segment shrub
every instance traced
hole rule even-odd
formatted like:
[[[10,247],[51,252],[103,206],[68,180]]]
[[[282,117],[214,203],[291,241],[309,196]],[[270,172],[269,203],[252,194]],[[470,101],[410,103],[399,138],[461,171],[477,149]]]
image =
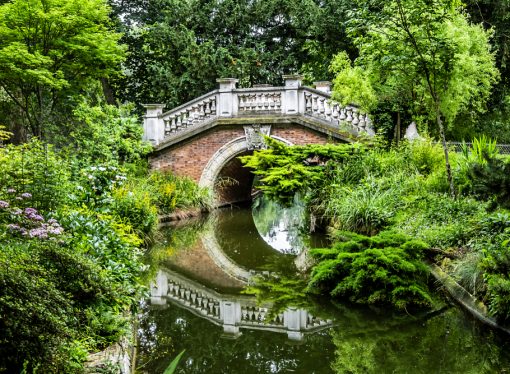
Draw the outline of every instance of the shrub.
[[[487,247],[484,251],[485,258],[483,259],[484,277],[487,287],[487,295],[489,302],[489,312],[501,322],[508,322],[510,318],[510,240],[507,232],[506,239]]]
[[[80,167],[96,164],[106,164],[134,162],[144,158],[151,150],[151,144],[141,140],[143,132],[137,117],[130,114],[131,107],[123,105],[119,107],[111,105],[92,106],[82,101],[74,111],[75,119],[79,124],[65,141],[65,145],[72,143],[72,154],[77,160]]]
[[[331,191],[329,199],[324,201],[322,208],[326,216],[330,218],[335,226],[342,230],[353,231],[364,234],[373,235],[388,225],[395,212],[397,203],[398,193],[394,188],[384,189],[374,183],[360,184],[353,188],[339,187]]]
[[[157,208],[152,201],[151,192],[145,188],[144,183],[136,181],[130,181],[124,185],[114,190],[112,195],[113,199],[112,207],[113,213],[123,221],[131,226],[135,232],[139,234],[142,238],[149,239],[154,233],[157,228],[158,220],[158,213]]]
[[[70,190],[69,173],[65,163],[50,145],[45,145],[35,138],[30,142],[19,146],[8,145],[0,150],[0,200],[6,200],[18,197],[22,202],[21,193],[27,193],[31,195],[29,206],[46,211],[59,207],[67,202]]]
[[[314,265],[307,290],[314,293],[327,293],[336,298],[347,298],[354,303],[391,305],[398,309],[405,309],[409,307],[429,307],[433,303],[427,285],[427,269],[421,260],[429,245],[417,240],[412,240],[401,234],[390,232],[383,232],[377,236],[369,237],[347,233],[336,233],[335,237],[344,239],[333,246],[334,251],[312,250],[310,254],[319,260],[318,265]]]
[[[177,209],[183,209],[196,208],[208,210],[212,205],[212,198],[211,191],[205,188],[201,188],[194,181],[189,178],[183,177],[178,177],[170,173],[162,172],[153,172],[149,178],[148,183],[153,186],[155,194],[154,196],[155,202],[162,213],[170,213]]]

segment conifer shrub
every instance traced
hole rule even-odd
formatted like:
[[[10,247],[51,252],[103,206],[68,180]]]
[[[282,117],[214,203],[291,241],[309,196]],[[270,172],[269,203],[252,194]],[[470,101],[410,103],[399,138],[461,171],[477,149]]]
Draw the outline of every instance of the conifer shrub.
[[[387,231],[371,237],[345,232],[338,232],[333,235],[337,241],[330,250],[318,249],[311,250],[311,255],[319,261],[313,268],[307,290],[312,293],[327,294],[337,299],[347,299],[355,303],[364,304],[389,305],[401,310],[413,307],[430,307],[433,303],[427,284],[427,267],[422,261],[428,247],[427,243],[417,240],[413,240],[401,234]]]
[[[494,246],[486,251],[486,257],[483,262],[485,270],[484,276],[487,286],[487,295],[489,302],[489,312],[499,320],[507,323],[510,319],[510,279],[509,275],[510,269],[510,250],[507,240],[498,246]]]

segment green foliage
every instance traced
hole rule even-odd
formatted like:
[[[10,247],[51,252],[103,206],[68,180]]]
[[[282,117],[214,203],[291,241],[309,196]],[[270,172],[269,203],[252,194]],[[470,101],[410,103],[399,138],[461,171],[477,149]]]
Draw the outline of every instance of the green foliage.
[[[173,374],[177,368],[179,362],[181,358],[185,351],[186,350],[183,350],[176,356],[165,370],[163,374]]]
[[[320,260],[313,268],[308,286],[308,291],[323,294],[329,294],[334,298],[347,298],[353,302],[363,304],[376,304],[389,305],[402,310],[411,307],[429,307],[433,304],[427,285],[427,268],[421,261],[428,247],[426,243],[416,240],[412,240],[401,234],[390,232],[383,232],[373,237],[367,237],[345,233],[336,233],[337,238],[343,237],[347,240],[335,243],[332,249],[337,253],[328,252],[325,259],[325,251],[312,250],[310,254]]]
[[[138,235],[143,238],[148,238],[155,234],[158,223],[158,210],[156,206],[153,202],[153,198],[149,189],[144,188],[144,185],[135,180],[127,183],[113,191],[112,198],[113,198],[112,209],[113,213],[121,218],[125,223],[129,224]]]
[[[68,201],[69,181],[69,170],[62,166],[65,162],[59,154],[54,151],[52,146],[44,144],[36,139],[19,146],[9,145],[0,149],[0,189],[0,200],[18,197],[23,193],[28,193],[32,195],[28,206],[46,210],[57,207]]]
[[[104,230],[93,234],[97,228],[92,221],[75,223],[85,224],[81,231],[70,234],[69,222],[65,220],[67,234],[59,240],[27,239],[18,239],[3,235],[4,231],[0,228],[0,241],[2,248],[0,255],[0,312],[2,316],[0,334],[0,367],[12,372],[19,372],[24,364],[46,372],[81,372],[85,350],[101,348],[116,341],[126,330],[126,321],[121,312],[135,304],[139,287],[135,287],[134,278],[141,267],[136,257],[135,241],[117,225],[103,221]],[[88,341],[88,345],[79,344],[80,339]],[[112,252],[99,253],[107,248]]]
[[[130,113],[131,107],[127,106],[116,107],[108,104],[92,106],[82,101],[73,111],[75,125],[70,133],[58,140],[65,146],[71,143],[72,152],[79,166],[83,166],[103,163],[108,164],[116,163],[120,164],[137,162],[146,157],[153,147],[149,143],[142,141],[143,130],[137,118]]]
[[[363,150],[362,146],[358,144],[337,144],[294,146],[287,146],[273,139],[265,138],[270,148],[266,150],[257,151],[253,155],[240,157],[245,166],[252,169],[254,174],[260,176],[260,189],[270,197],[274,198],[286,205],[292,203],[295,194],[299,192],[304,194],[325,182],[330,163],[340,162]]]
[[[353,189],[345,188],[337,188],[325,207],[324,214],[333,221],[335,226],[340,229],[371,235],[376,233],[388,225],[398,205],[398,201],[395,201],[396,195],[394,189],[390,189],[382,190],[378,185],[371,183],[365,183],[359,185]]]
[[[468,176],[471,182],[473,193],[485,200],[493,201],[496,204],[506,208],[510,207],[510,161],[506,158],[497,157],[496,153],[490,154],[488,150],[480,150],[481,154],[475,154],[476,161],[471,163],[468,170]],[[477,161],[481,158],[482,162]]]
[[[10,119],[8,125],[12,128],[22,129],[23,133],[18,134],[21,139],[29,134],[37,136],[59,134],[59,128],[52,126],[57,123],[63,124],[65,117],[59,111],[70,112],[69,108],[75,104],[72,99],[94,80],[110,76],[114,74],[123,58],[123,48],[117,44],[120,35],[109,30],[108,21],[109,10],[104,0],[55,0],[48,2],[37,0],[13,0],[0,6],[0,79],[2,91],[6,93],[8,104],[3,112],[4,116]]]
[[[336,75],[333,82],[332,98],[344,105],[354,104],[359,105],[364,112],[369,112],[374,106],[377,100],[375,92],[371,85],[367,72],[358,66],[352,67],[351,61],[346,52],[339,52],[333,59],[329,70]]]
[[[135,0],[127,2],[112,1],[119,28],[125,34],[122,41],[127,44],[129,52],[126,63],[129,74],[117,83],[117,91],[121,99],[137,103],[158,102],[166,103],[168,107],[174,107],[216,88],[216,78],[237,76],[242,88],[257,83],[282,84],[282,74],[304,72],[310,81],[332,79],[327,67],[333,55],[341,49],[351,49],[342,22],[347,19],[348,4],[335,0],[317,1],[299,0],[241,1],[231,0],[216,2],[165,0],[150,2]]]
[[[508,234],[507,230],[506,239],[487,247],[484,252],[485,257],[483,261],[483,266],[485,270],[484,276],[487,286],[487,295],[489,302],[489,312],[500,321],[507,323],[510,319],[510,252]]]
[[[189,178],[183,177],[179,177],[167,172],[156,172],[151,173],[148,179],[148,183],[151,187],[153,193],[152,197],[160,212],[165,213],[170,213],[177,209],[190,209],[197,208],[203,210],[209,210],[212,205],[212,197],[210,189],[199,187],[194,181]]]

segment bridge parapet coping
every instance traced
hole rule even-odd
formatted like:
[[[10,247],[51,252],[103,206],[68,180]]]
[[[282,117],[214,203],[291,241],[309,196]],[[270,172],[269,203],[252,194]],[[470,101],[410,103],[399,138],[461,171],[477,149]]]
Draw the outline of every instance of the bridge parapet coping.
[[[237,88],[237,78],[226,78],[218,79],[219,89],[210,92],[178,107],[164,113],[162,104],[146,104],[147,113],[144,117],[144,139],[151,141],[156,146],[175,134],[189,130],[222,118],[235,118],[279,115],[307,117],[331,124],[333,126],[351,129],[356,133],[365,133],[369,135],[374,135],[371,121],[368,115],[362,112],[355,106],[351,105],[343,106],[331,99],[330,90],[331,82],[315,82],[316,88],[302,86],[302,77],[297,75],[284,75],[285,86],[277,87],[266,85],[257,85],[251,88]]]

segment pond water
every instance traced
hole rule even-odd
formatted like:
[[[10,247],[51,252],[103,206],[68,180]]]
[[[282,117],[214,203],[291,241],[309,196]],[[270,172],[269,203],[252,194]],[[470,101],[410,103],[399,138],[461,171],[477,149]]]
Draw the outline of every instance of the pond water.
[[[164,230],[149,259],[153,275],[150,299],[145,302],[140,315],[138,332],[137,373],[162,373],[176,355],[185,349],[177,373],[238,374],[273,373],[510,373],[510,339],[476,322],[458,308],[445,302],[443,307],[434,312],[417,315],[402,315],[383,310],[329,302],[325,300],[295,300],[275,311],[270,304],[258,305],[252,295],[241,293],[247,284],[247,279],[257,272],[282,271],[292,268],[296,258],[304,248],[326,246],[325,236],[308,234],[303,224],[306,220],[303,206],[297,202],[290,208],[285,209],[265,199],[255,200],[252,207],[241,207],[218,211],[205,219],[188,222],[180,227],[169,227]]]

